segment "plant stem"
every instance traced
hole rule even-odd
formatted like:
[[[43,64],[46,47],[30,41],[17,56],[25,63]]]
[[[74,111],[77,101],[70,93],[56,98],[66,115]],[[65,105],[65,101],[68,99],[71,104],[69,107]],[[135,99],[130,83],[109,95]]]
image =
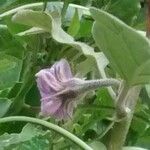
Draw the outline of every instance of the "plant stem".
[[[108,79],[93,80],[89,80],[83,81],[85,82],[81,84],[81,88],[78,89],[78,92],[81,93],[88,91],[94,90],[101,87],[117,86],[119,86],[120,82],[119,80],[110,78],[106,78]]]
[[[14,116],[12,117],[8,117],[2,118],[0,119],[0,123],[3,123],[15,121],[20,121],[33,123],[41,125],[46,127],[52,130],[53,130],[58,133],[66,137],[75,143],[83,149],[86,150],[94,150],[84,142],[74,135],[66,130],[56,125],[40,119],[30,117],[22,116]]]
[[[115,117],[118,119],[121,119],[120,121],[121,122],[115,122],[114,126],[110,133],[109,141],[108,146],[108,150],[122,150],[122,148],[126,139],[127,134],[132,120],[135,107],[137,103],[137,101],[140,91],[141,87],[138,86],[130,87],[127,86],[125,82],[121,92],[119,96],[118,97],[118,102],[117,104]],[[127,111],[127,107],[130,111],[128,113]],[[122,119],[120,118],[124,118]]]
[[[47,0],[44,0],[43,9],[43,11],[45,11],[47,7],[47,2],[48,4]]]
[[[84,87],[90,88],[94,88],[93,89],[100,87],[107,86],[119,86],[120,82],[119,80],[111,78],[106,78],[108,79],[93,80],[86,80],[84,86],[86,83],[87,86]]]
[[[69,6],[70,0],[64,0],[63,8],[62,9],[61,13],[62,23],[64,21],[67,10],[68,6]]]

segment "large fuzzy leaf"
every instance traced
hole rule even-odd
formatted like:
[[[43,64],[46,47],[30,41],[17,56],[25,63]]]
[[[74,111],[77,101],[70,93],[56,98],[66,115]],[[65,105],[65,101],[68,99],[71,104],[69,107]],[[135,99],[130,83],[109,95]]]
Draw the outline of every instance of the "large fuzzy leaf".
[[[149,70],[150,62],[150,44],[148,40],[145,37],[138,33],[133,29],[125,24],[121,21],[115,17],[103,11],[96,9],[92,8],[90,11],[95,21],[93,28],[93,36],[95,40],[97,45],[104,53],[109,60],[112,66],[124,80],[126,80],[129,85],[145,84],[146,83],[150,82],[150,68]]]

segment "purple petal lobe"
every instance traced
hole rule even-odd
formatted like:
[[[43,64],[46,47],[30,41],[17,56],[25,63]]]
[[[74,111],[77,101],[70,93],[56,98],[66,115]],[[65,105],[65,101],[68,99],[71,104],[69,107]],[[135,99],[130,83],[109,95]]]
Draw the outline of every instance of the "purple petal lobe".
[[[54,115],[55,117],[61,119],[59,120],[63,119],[67,119],[72,117],[73,111],[74,102],[70,100],[69,99],[67,103],[67,101],[58,109]]]
[[[52,67],[56,68],[55,69],[55,74],[58,80],[63,81],[65,81],[73,77],[70,67],[68,63],[65,59],[61,59],[59,62],[55,63]]]
[[[55,76],[53,76],[49,71],[48,73],[47,69],[44,69],[42,70],[36,74],[37,79],[37,83],[42,99],[43,97],[47,97],[47,96],[55,94],[57,92],[62,89],[62,87],[60,83],[56,80]]]
[[[61,120],[64,119],[66,119],[67,116],[65,110],[64,111],[63,107],[59,109],[58,110],[54,115],[54,117],[55,117]]]
[[[47,98],[43,100],[41,104],[41,111],[42,115],[47,116],[53,116],[54,114],[54,112],[55,114],[57,110],[60,109],[61,105],[62,105],[62,101],[56,98],[50,99],[52,98]]]

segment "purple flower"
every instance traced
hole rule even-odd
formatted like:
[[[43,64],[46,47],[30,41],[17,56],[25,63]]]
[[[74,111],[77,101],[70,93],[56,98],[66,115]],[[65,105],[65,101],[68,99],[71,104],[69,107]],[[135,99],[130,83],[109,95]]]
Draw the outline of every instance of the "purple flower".
[[[37,85],[40,92],[41,98],[41,112],[43,116],[52,116],[59,119],[66,119],[71,117],[73,113],[73,110],[76,105],[76,101],[75,101],[78,96],[77,92],[75,92],[76,86],[78,86],[80,81],[82,82],[82,80],[78,79],[73,77],[70,67],[68,63],[65,59],[61,59],[60,61],[55,63],[51,68],[45,69],[40,70],[36,75],[37,79]]]
[[[76,107],[77,101],[77,100],[81,98],[79,97],[84,94],[88,91],[90,90],[94,90],[100,87],[105,86],[117,85],[117,87],[120,83],[118,80],[114,79],[110,79],[90,80],[85,80],[87,81],[77,78],[73,77],[70,67],[68,63],[65,59],[61,59],[61,60],[57,62],[50,68],[40,70],[36,75],[37,79],[37,85],[40,92],[41,98],[41,112],[43,116],[52,116],[61,120],[63,119],[67,119],[71,117],[72,117],[74,107]]]

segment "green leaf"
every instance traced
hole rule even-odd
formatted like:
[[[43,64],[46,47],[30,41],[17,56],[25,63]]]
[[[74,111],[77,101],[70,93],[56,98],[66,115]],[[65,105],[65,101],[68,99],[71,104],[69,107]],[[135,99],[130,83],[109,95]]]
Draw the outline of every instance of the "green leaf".
[[[33,35],[36,34],[45,33],[45,30],[42,29],[37,27],[32,27],[34,28],[31,28],[25,31],[21,32],[16,35],[21,36]]]
[[[141,137],[137,140],[136,145],[139,146],[146,148],[148,149],[146,150],[149,150],[150,146],[150,133],[149,135]]]
[[[12,56],[7,55],[3,54],[1,54],[0,57],[0,89],[2,89],[10,87],[14,85],[19,79],[21,69],[22,61]]]
[[[113,101],[108,92],[106,88],[102,88],[98,90],[97,89],[96,96],[96,104],[99,104],[103,106],[113,107]]]
[[[119,18],[128,24],[132,24],[136,16],[137,16],[140,9],[140,1],[138,0],[131,0],[133,1],[129,0],[111,0],[109,5],[109,2],[108,5],[108,12],[111,13]]]
[[[115,17],[103,11],[96,9],[93,8],[90,10],[92,15],[95,20],[95,22],[93,26],[93,36],[95,40],[97,45],[104,53],[109,60],[111,65],[124,80],[126,80],[129,85],[145,84],[146,83],[150,82],[150,69],[148,69],[150,64],[150,45],[149,41],[145,37],[138,33],[133,29],[128,26]]]
[[[15,7],[19,6],[30,3],[37,2],[37,0],[1,0],[0,3],[0,13],[4,12],[5,11],[9,10],[13,8],[17,8]]]
[[[101,58],[103,62],[100,64],[99,62],[99,65],[106,66],[108,62],[104,55],[101,53],[95,53],[93,48],[89,46],[84,43],[78,42],[75,41],[72,36],[71,36],[65,32],[63,30],[61,27],[61,21],[60,16],[56,13],[52,13],[54,14],[49,15],[49,22],[53,23],[52,24],[52,29],[50,33],[52,34],[53,39],[54,39],[58,42],[63,44],[67,44],[72,46],[73,47],[78,50],[86,56],[89,57],[94,61],[93,59],[99,59],[97,58],[99,57],[103,57]],[[18,18],[17,22],[23,23],[25,24],[27,23],[22,22],[22,18],[21,20]],[[37,20],[38,17],[37,16],[32,20]],[[21,17],[22,12],[20,12],[20,17],[21,19],[24,15]],[[14,15],[17,16],[17,15],[18,14]],[[19,35],[21,34],[20,32]],[[27,9],[26,11],[28,11]],[[33,26],[35,26],[34,24]],[[38,24],[37,26],[39,26]],[[98,61],[100,60],[96,60]],[[104,68],[103,66],[102,68]],[[23,11],[24,13],[24,10]]]
[[[51,33],[53,38],[54,39],[58,42],[64,44],[70,45],[71,46],[79,51],[78,53],[81,55],[82,54],[86,56],[86,58],[91,60],[92,62],[90,66],[88,67],[94,70],[96,65],[99,70],[99,72],[101,76],[105,75],[104,69],[108,63],[108,62],[104,55],[102,54],[104,53],[95,53],[93,48],[84,43],[80,42],[76,42],[73,37],[66,33],[61,27],[61,23],[60,18],[58,14],[53,14],[52,16],[52,20],[53,24],[52,25],[52,29]],[[87,66],[86,68],[88,69]]]
[[[1,53],[11,55],[20,59],[22,58],[23,53],[24,49],[22,45],[19,43],[17,41],[9,32],[7,26],[3,25],[0,25],[0,52],[3,52]]]
[[[9,92],[7,97],[10,99],[13,98],[15,98],[19,91],[22,85],[22,83],[20,82],[18,82],[15,84],[14,85]]]
[[[8,89],[0,90],[0,97],[2,98],[6,98],[7,97],[9,92],[10,92],[10,88],[6,88]]]
[[[131,127],[133,131],[137,131],[135,132],[139,135],[137,136],[142,136],[146,130],[147,128],[148,123],[143,121],[143,120],[136,118],[134,118],[132,122]],[[144,110],[143,108],[142,110]],[[145,115],[145,117],[146,117],[146,116]]]
[[[50,17],[47,13],[38,11],[26,10],[21,10],[15,14],[12,18],[12,22],[13,21],[17,23],[23,24],[29,26],[38,27],[43,29],[48,32],[52,31],[51,30],[51,21]]]
[[[38,85],[34,84],[33,85],[29,91],[26,95],[25,99],[26,103],[32,106],[40,106],[40,97],[41,99],[39,92],[37,88],[37,86]]]
[[[78,13],[77,8],[75,12],[75,13],[71,21],[70,25],[68,29],[68,34],[72,35],[70,36],[74,36],[78,33],[80,26],[80,22]]]
[[[0,118],[4,116],[7,112],[8,111],[10,106],[12,102],[11,100],[4,98],[0,98]]]
[[[6,133],[0,136],[0,142],[1,148],[0,150],[11,150],[9,149],[18,150],[32,150],[30,149],[37,150],[49,150],[49,143],[50,145],[48,138],[50,138],[49,134],[51,134],[47,131],[48,132],[43,131],[39,128],[34,125],[30,124],[27,124],[22,130],[22,132],[18,134],[14,133],[10,134]]]
[[[16,23],[12,22],[12,16],[8,16],[3,19],[5,23],[6,24],[9,31],[12,35],[14,35],[18,33],[19,32],[21,32],[30,28],[30,27],[25,26],[27,25],[23,25]]]
[[[76,38],[87,37],[91,37],[92,33],[91,35],[92,24],[93,26],[93,20],[89,20],[83,17],[82,19],[81,17],[80,26],[77,36],[76,34]]]
[[[144,4],[144,6],[140,8],[140,10],[137,16],[135,21],[134,22],[133,27],[140,30],[146,30],[146,17],[148,16],[145,15],[147,11],[147,6],[148,5]],[[145,3],[144,1],[142,2]]]
[[[94,150],[107,150],[107,149],[104,144],[98,141],[95,141],[90,144],[90,145],[93,149]]]

